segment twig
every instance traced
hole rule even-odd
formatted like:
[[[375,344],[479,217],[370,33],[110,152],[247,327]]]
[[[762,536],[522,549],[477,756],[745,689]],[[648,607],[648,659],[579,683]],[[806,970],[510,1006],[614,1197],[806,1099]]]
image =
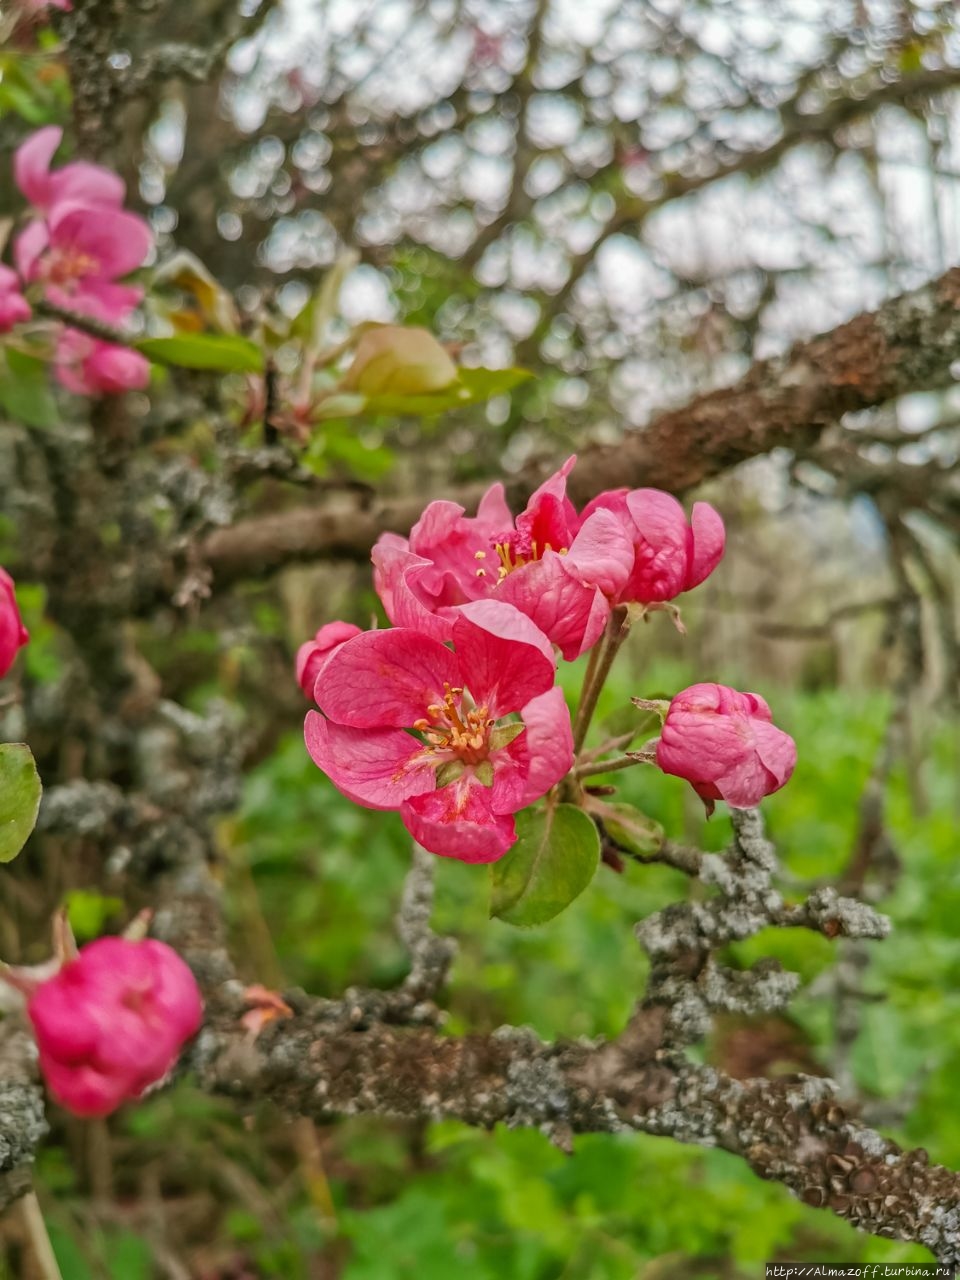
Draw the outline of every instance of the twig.
[[[40,1280],[63,1280],[56,1257],[53,1251],[42,1212],[35,1192],[29,1191],[21,1200],[19,1209],[25,1232],[28,1238]]]
[[[444,984],[451,963],[456,954],[458,944],[452,939],[439,936],[429,927],[434,898],[434,879],[435,857],[414,842],[411,867],[407,875],[396,923],[399,936],[410,953],[412,961],[411,969],[403,984],[404,992],[419,1001],[433,998]]]

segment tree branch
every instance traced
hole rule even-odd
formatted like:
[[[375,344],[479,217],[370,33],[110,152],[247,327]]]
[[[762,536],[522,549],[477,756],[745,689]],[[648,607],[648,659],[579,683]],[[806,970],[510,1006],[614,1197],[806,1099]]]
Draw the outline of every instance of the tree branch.
[[[780,447],[807,448],[823,430],[849,412],[874,407],[909,392],[935,388],[951,382],[951,366],[960,359],[960,268],[954,268],[938,279],[884,303],[877,311],[863,313],[828,333],[797,344],[784,354],[754,364],[737,384],[702,394],[684,407],[661,414],[646,427],[613,446],[592,446],[584,450],[568,484],[572,498],[581,503],[606,488],[655,486],[680,494],[748,459]],[[382,531],[407,532],[422,511],[428,495],[367,501],[345,493],[326,497],[322,504],[244,520],[208,535],[202,551],[219,584],[268,573],[292,561],[329,557],[364,558]],[[511,499],[522,502],[545,477],[543,466],[524,469],[511,486]],[[439,495],[472,507],[485,486],[470,485]]]

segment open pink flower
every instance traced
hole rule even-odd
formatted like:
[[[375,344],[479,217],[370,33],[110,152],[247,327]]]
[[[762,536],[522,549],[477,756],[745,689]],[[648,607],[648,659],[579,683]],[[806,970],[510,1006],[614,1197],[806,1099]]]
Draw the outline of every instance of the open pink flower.
[[[338,620],[325,625],[318,630],[312,640],[304,642],[299,648],[296,657],[296,675],[298,683],[306,696],[312,700],[316,679],[326,662],[341,644],[361,633],[361,627]]]
[[[513,522],[500,484],[493,485],[483,498],[475,518],[466,517],[461,506],[445,501],[430,503],[407,539],[391,534],[382,535],[373,551],[375,585],[390,620],[400,626],[416,626],[439,639],[448,639],[459,608],[468,601],[492,597],[511,604],[533,620],[569,661],[590,648],[601,635],[610,611],[609,599],[615,597],[630,575],[634,550],[615,514],[600,510],[581,520],[566,494],[566,478],[576,459],[571,458],[533,494],[524,512]]]
[[[142,265],[154,241],[148,224],[136,215],[115,207],[69,200],[53,205],[46,220],[36,219],[21,232],[14,246],[16,265],[24,282],[41,282],[48,299],[60,306],[88,314],[110,323],[119,323],[140,300],[143,292],[137,287],[118,284],[117,280]]]
[[[90,396],[119,393],[144,388],[149,384],[150,363],[141,353],[116,344],[108,343],[71,328],[64,328],[56,346],[54,369],[58,381],[69,391],[77,395]]]
[[[602,493],[583,510],[585,518],[603,509],[616,516],[634,548],[634,563],[628,578],[611,599],[613,603],[660,603],[668,601],[700,584],[713,572],[723,555],[725,543],[725,531],[722,519],[713,507],[703,501],[694,504],[689,525],[682,505],[671,495],[656,489],[621,490]]]
[[[4,677],[10,669],[20,648],[28,642],[29,634],[22,621],[16,600],[13,580],[4,569],[0,567],[0,678]]]
[[[8,332],[16,325],[30,319],[31,309],[21,291],[19,279],[15,271],[0,263],[0,333]]]
[[[118,175],[101,166],[81,161],[74,161],[52,172],[50,164],[62,140],[62,129],[53,125],[33,132],[15,151],[13,167],[15,182],[26,199],[40,211],[47,212],[54,204],[75,200],[97,205],[122,206],[126,186]],[[69,8],[66,3],[54,7]]]
[[[666,773],[687,779],[712,811],[714,800],[723,799],[736,808],[756,806],[763,797],[780,789],[793,773],[797,755],[794,740],[771,722],[771,711],[762,696],[711,683],[700,683],[683,690],[672,699],[656,750],[657,765]]]
[[[156,940],[131,941],[107,936],[90,943],[31,994],[27,1008],[37,1038],[40,1068],[55,1099],[80,1116],[105,1116],[124,1102],[138,1098],[151,1085],[163,1079],[172,1068],[185,1042],[198,1030],[202,1020],[202,1003],[195,979],[184,961],[169,947]]]
[[[450,626],[455,652],[436,639],[408,627],[365,632],[341,645],[325,664],[316,681],[315,696],[326,717],[309,711],[305,725],[306,744],[314,761],[347,797],[368,808],[399,811],[405,826],[426,850],[474,864],[499,859],[517,839],[513,814],[545,794],[572,766],[572,741],[569,715],[560,689],[554,684],[555,664],[549,642],[528,618],[500,600],[465,603]]]

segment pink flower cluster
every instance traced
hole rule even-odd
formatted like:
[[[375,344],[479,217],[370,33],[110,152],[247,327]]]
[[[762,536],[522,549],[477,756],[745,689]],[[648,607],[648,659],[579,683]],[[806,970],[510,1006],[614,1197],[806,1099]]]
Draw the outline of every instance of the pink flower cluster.
[[[347,622],[330,622],[298,650],[297,682],[322,710],[308,713],[304,735],[312,758],[344,795],[369,808],[398,810],[406,827],[426,849],[472,863],[500,858],[516,840],[514,816],[560,781],[574,765],[570,716],[555,677],[555,651],[570,661],[597,644],[615,607],[636,613],[663,606],[704,581],[722,558],[726,537],[721,517],[708,503],[695,503],[690,521],[675,497],[652,488],[603,492],[578,513],[565,491],[573,457],[534,493],[525,509],[514,521],[499,483],[487,490],[474,517],[452,502],[431,502],[407,538],[385,533],[373,548],[374,583],[392,627],[366,632]],[[774,725],[764,699],[714,684],[698,684],[677,695],[669,706],[654,758],[662,771],[689,780],[711,810],[720,798],[737,807],[750,807],[788,781],[797,758],[793,740]]]
[[[41,1071],[53,1096],[74,1114],[91,1117],[108,1115],[124,1102],[138,1099],[150,1086],[162,1080],[173,1067],[185,1042],[200,1028],[203,1007],[196,981],[184,961],[169,947],[159,941],[104,937],[86,945],[50,978],[37,984],[26,1006],[36,1036]]]
[[[29,635],[22,621],[16,599],[13,578],[0,566],[0,678],[4,677],[11,668],[20,648],[28,642]]]
[[[598,643],[615,606],[641,611],[662,606],[702,582],[714,570],[724,551],[725,526],[709,504],[695,503],[690,522],[674,497],[654,489],[603,492],[579,514],[565,492],[572,458],[534,493],[525,509],[514,521],[499,483],[489,489],[472,518],[453,502],[430,503],[408,538],[384,533],[373,550],[374,582],[392,627],[368,632],[342,621],[326,624],[297,653],[296,675],[303,692],[321,708],[306,716],[305,741],[315,763],[347,797],[369,808],[398,810],[406,827],[427,850],[469,862],[488,862],[503,856],[516,839],[514,816],[560,781],[574,765],[570,716],[556,678],[556,652],[571,661]],[[655,758],[664,771],[688,779],[709,804],[722,797],[736,806],[752,805],[788,780],[795,760],[793,740],[773,725],[764,700],[716,685],[697,685],[677,696],[670,708]]]
[[[604,492],[579,514],[566,494],[566,481],[576,459],[571,458],[533,494],[524,512],[514,520],[505,502],[503,486],[495,483],[486,493],[475,517],[467,517],[459,505],[445,501],[430,502],[408,538],[383,534],[373,549],[374,583],[390,621],[447,641],[459,609],[470,601],[493,598],[510,603],[535,622],[568,662],[590,649],[602,634],[612,607],[618,604],[661,605],[702,582],[719,563],[725,546],[724,526],[718,513],[706,503],[695,503],[691,525],[674,497],[653,488]]]
[[[35,212],[14,243],[15,273],[9,267],[0,267],[0,333],[29,318],[31,312],[24,291],[34,289],[54,305],[111,325],[121,325],[143,298],[142,288],[121,283],[121,279],[143,264],[154,242],[150,228],[142,218],[122,208],[126,190],[119,176],[100,166],[76,160],[56,170],[50,167],[63,132],[52,125],[34,132],[17,150],[14,160],[14,179]],[[149,363],[139,352],[89,336],[75,328],[65,328],[60,334],[55,354],[55,372],[61,384],[77,394],[92,395],[145,387],[149,376]]]

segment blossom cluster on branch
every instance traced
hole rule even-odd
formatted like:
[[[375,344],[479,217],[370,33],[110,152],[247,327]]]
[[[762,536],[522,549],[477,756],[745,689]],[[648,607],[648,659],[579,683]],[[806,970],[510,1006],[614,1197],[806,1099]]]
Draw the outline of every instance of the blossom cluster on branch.
[[[305,738],[312,759],[345,796],[368,808],[398,810],[410,833],[429,851],[468,862],[498,862],[519,840],[515,816],[546,795],[548,809],[560,800],[600,812],[578,777],[647,761],[690,781],[710,809],[718,799],[747,808],[786,783],[796,763],[794,740],[774,725],[764,698],[713,684],[696,684],[660,707],[663,729],[659,742],[620,760],[583,760],[580,755],[600,689],[633,620],[666,609],[682,631],[675,598],[704,581],[718,565],[726,545],[722,518],[708,503],[695,503],[690,521],[676,498],[653,488],[603,492],[578,513],[566,492],[572,457],[534,493],[524,511],[514,521],[499,483],[487,490],[474,517],[452,501],[431,502],[407,538],[385,533],[373,548],[374,584],[392,627],[365,632],[343,621],[327,623],[297,654],[297,681],[320,709],[306,718]],[[556,676],[557,662],[574,660],[590,652],[581,700],[573,724]]]
[[[62,130],[51,125],[36,131],[21,144],[14,157],[14,181],[31,207],[26,225],[17,233],[13,247],[15,270],[0,263],[0,333],[29,322],[37,301],[111,328],[124,324],[142,300],[144,290],[122,280],[143,265],[153,248],[153,236],[147,221],[123,208],[125,185],[113,171],[84,161],[74,161],[55,169],[51,165],[62,140]],[[71,392],[88,396],[115,393],[145,387],[149,378],[149,363],[141,353],[68,325],[56,325],[52,360],[58,381]]]

